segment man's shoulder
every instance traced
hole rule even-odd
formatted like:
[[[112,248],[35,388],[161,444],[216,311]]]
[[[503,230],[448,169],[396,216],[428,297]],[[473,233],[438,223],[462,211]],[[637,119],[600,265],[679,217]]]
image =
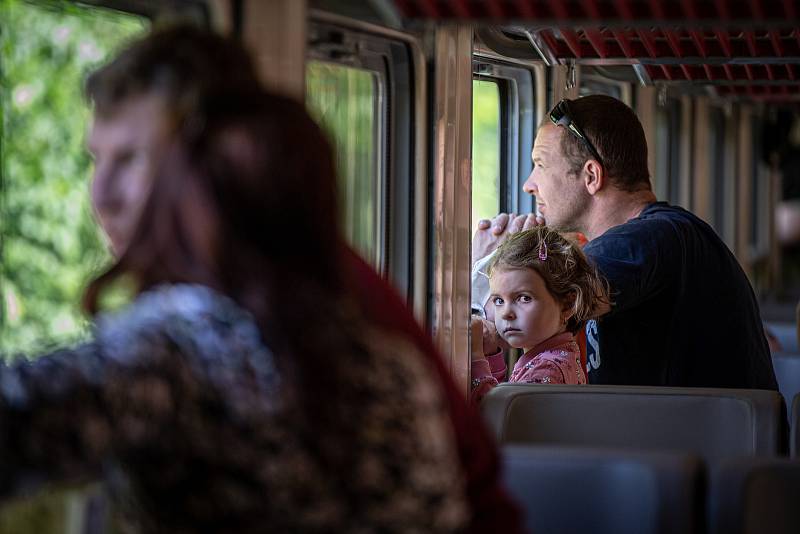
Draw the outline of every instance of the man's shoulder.
[[[682,228],[695,228],[704,223],[690,212],[680,207],[670,205],[665,202],[656,202],[649,205],[636,217],[629,220],[622,224],[611,228],[601,235],[589,242],[586,247],[587,252],[622,246],[627,247],[638,246],[642,247],[655,246],[664,239],[678,237],[685,232],[678,231]]]

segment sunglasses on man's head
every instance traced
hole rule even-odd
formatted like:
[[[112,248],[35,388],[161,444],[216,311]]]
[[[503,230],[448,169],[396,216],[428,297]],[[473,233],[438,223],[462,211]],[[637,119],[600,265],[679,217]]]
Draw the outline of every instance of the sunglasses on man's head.
[[[603,162],[598,152],[581,129],[576,123],[569,112],[569,99],[562,99],[550,112],[549,116],[553,124],[564,127],[576,137],[581,140],[586,148],[602,166]]]

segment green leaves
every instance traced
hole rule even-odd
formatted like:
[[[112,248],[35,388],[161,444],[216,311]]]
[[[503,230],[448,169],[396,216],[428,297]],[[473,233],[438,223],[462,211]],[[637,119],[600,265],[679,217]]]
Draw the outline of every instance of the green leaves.
[[[0,0],[0,112],[2,116],[2,130],[0,134],[0,354],[36,351],[45,345],[75,341],[85,334],[88,322],[77,307],[85,284],[111,259],[91,212],[89,198],[90,160],[84,147],[90,112],[81,94],[85,77],[117,48],[146,29],[146,23],[137,17],[105,9],[82,7],[66,2],[24,2],[20,0]]]

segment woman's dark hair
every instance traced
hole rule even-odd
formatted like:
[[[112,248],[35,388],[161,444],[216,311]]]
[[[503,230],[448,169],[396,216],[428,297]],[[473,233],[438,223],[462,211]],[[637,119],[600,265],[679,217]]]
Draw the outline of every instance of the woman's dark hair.
[[[338,319],[343,293],[333,153],[324,134],[298,101],[259,90],[236,98],[210,98],[183,121],[156,174],[150,194],[129,245],[114,265],[89,286],[83,303],[92,314],[98,310],[98,298],[108,285],[122,277],[133,279],[137,292],[165,283],[198,283],[208,285],[231,298],[253,315],[280,368],[294,376],[301,398],[316,399],[323,387],[327,396],[336,385],[335,364],[330,362],[330,355],[352,352],[352,337]]]
[[[112,60],[89,75],[84,88],[85,97],[93,104],[95,114],[102,117],[113,115],[119,107],[130,99],[146,95],[156,94],[166,102],[165,108],[179,120],[188,114],[204,100],[215,95],[253,92],[261,87],[251,56],[238,41],[191,25],[178,25],[156,29],[150,34],[130,44]]]

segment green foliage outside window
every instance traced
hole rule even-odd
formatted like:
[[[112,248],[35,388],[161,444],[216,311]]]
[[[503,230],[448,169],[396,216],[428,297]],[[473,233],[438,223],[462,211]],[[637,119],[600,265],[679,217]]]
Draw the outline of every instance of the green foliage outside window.
[[[138,17],[104,9],[82,7],[68,2],[26,2],[19,0],[0,0],[0,112],[2,116],[2,134],[0,138],[0,334],[0,354],[41,351],[43,343],[63,343],[78,340],[86,333],[87,322],[79,309],[80,296],[88,280],[109,261],[108,253],[89,206],[90,159],[84,147],[90,112],[82,96],[84,78],[118,47],[146,29],[147,23]]]
[[[87,331],[87,322],[77,306],[86,283],[94,273],[109,261],[109,254],[91,214],[89,199],[90,160],[84,146],[90,112],[83,99],[82,87],[86,74],[105,60],[114,49],[146,30],[147,23],[137,17],[104,9],[81,7],[66,1],[42,1],[0,0],[0,356],[21,353],[35,354],[47,345],[79,340]],[[84,532],[86,501],[93,488],[49,488],[32,497],[3,502],[0,508],[0,534],[35,532],[45,534],[77,534]]]
[[[473,80],[472,151],[472,226],[475,227],[480,219],[490,218],[496,215],[500,208],[500,186],[499,182],[500,168],[500,105],[499,86],[493,81]]]
[[[328,134],[334,146],[339,186],[339,200],[343,231],[350,243],[363,257],[376,264],[378,260],[378,209],[380,201],[378,162],[377,110],[378,92],[376,76],[371,72],[350,67],[314,61],[309,61],[306,73],[306,101],[310,112]]]

